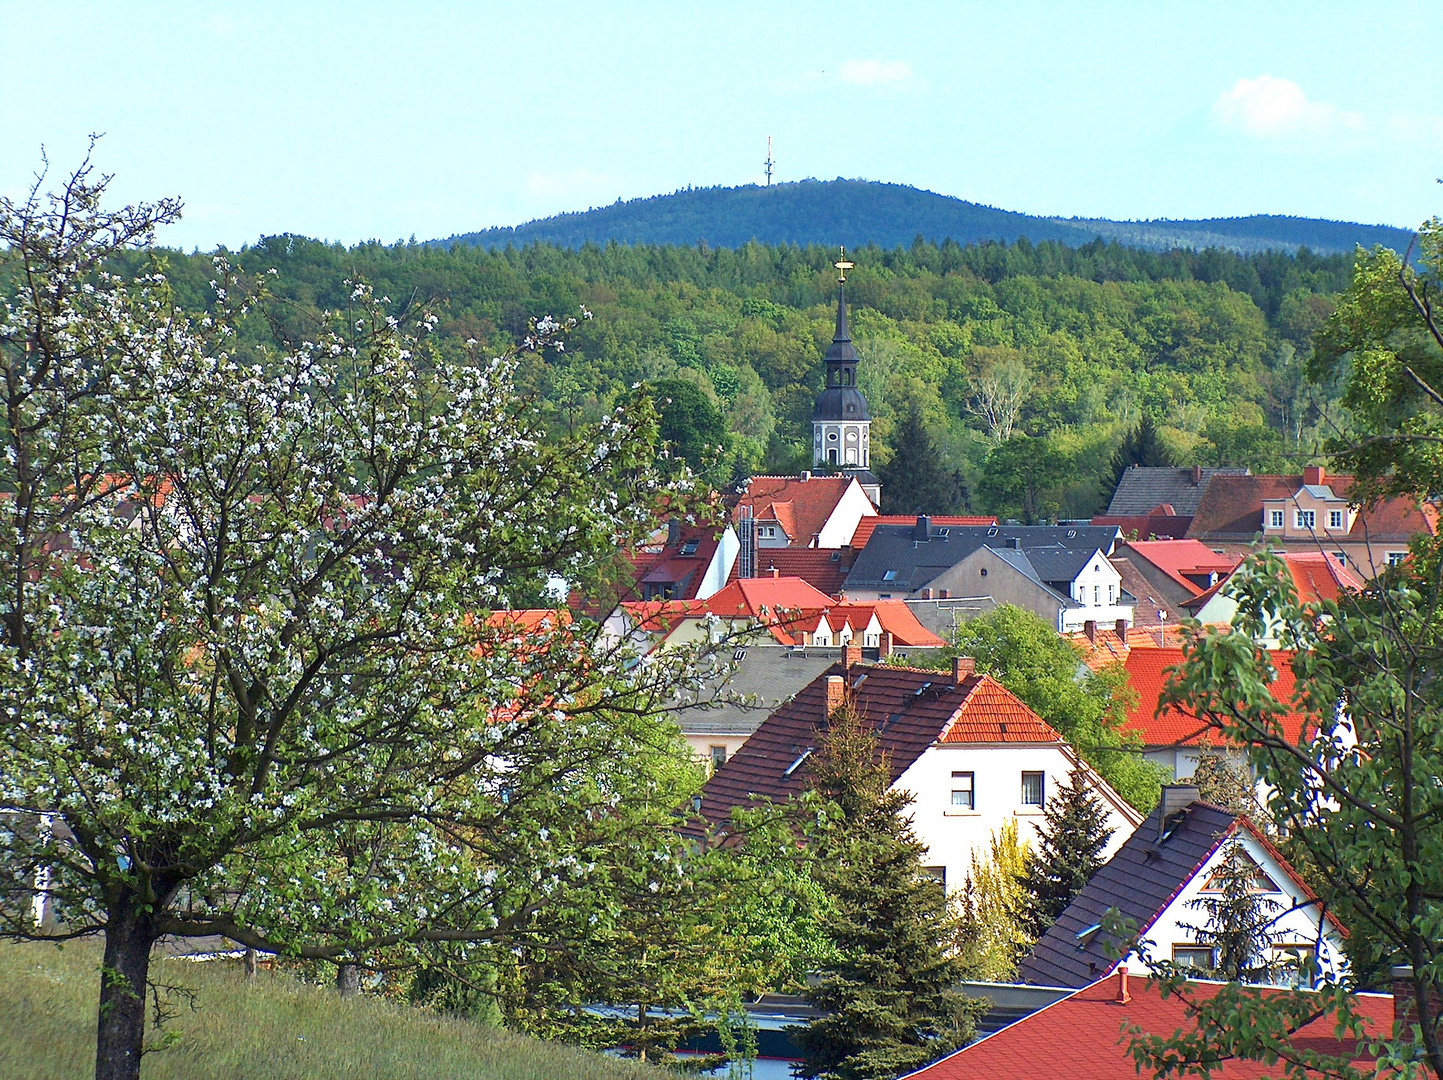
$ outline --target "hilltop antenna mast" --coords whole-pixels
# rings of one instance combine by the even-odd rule
[[[775,163],[772,152],[772,138],[768,135],[768,146],[767,157],[764,163],[765,167],[766,187],[771,185]]]

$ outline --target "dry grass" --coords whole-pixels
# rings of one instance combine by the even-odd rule
[[[151,966],[154,979],[196,990],[196,1011],[184,1007],[166,1028],[179,1036],[172,1047],[145,1056],[142,1080],[463,1080],[659,1080],[668,1074],[645,1066],[369,998],[342,1002],[333,992],[267,972],[247,983],[236,964],[158,960]],[[12,1080],[84,1080],[93,1075],[98,949],[90,945],[0,944],[0,1076]]]

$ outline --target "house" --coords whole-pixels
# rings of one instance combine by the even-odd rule
[[[731,525],[722,528],[687,524],[672,518],[631,555],[635,584],[627,600],[679,600],[709,597],[725,585],[733,571],[740,551],[740,540]]]
[[[1349,502],[1354,479],[1349,475],[1329,477],[1321,466],[1306,467],[1301,475],[1215,476],[1207,486],[1186,536],[1210,545],[1239,551],[1259,537],[1278,549],[1323,551],[1333,554],[1366,579],[1406,557],[1410,539],[1417,534],[1436,534],[1438,516],[1432,505],[1399,498],[1388,499],[1368,509]]]
[[[1127,468],[1121,476],[1103,516],[1108,518],[1145,517],[1158,513],[1165,504],[1172,516],[1189,519],[1193,517],[1204,494],[1214,477],[1248,475],[1249,470],[1242,468],[1154,467],[1133,465]]]
[[[1130,628],[1162,645],[1161,637],[1170,631],[1174,633],[1187,613],[1174,605],[1138,567],[1134,559],[1128,556],[1125,544],[1109,560],[1119,575],[1122,589],[1133,598],[1133,613]]]
[[[1122,536],[1116,528],[1088,526],[941,526],[925,515],[919,515],[908,524],[880,525],[873,529],[865,546],[856,554],[845,584],[846,596],[859,600],[894,598],[930,599],[943,592],[949,597],[977,596],[975,579],[948,575],[962,560],[984,546],[1030,553],[1035,549],[1099,551],[1109,557]]]
[[[922,1069],[906,1075],[906,1080],[1058,1080],[1138,1080],[1140,1069],[1120,1031],[1134,1025],[1149,1035],[1164,1036],[1193,1030],[1195,1024],[1185,999],[1178,995],[1163,996],[1160,988],[1122,968]],[[1338,1039],[1333,1018],[1324,1015],[1300,1028],[1288,1040],[1296,1050],[1349,1059],[1361,1075],[1372,1075],[1375,1069],[1365,1043],[1392,1036],[1395,1019],[1405,1020],[1412,997],[1396,993],[1401,987],[1395,981],[1395,995],[1357,994],[1356,1009],[1365,1022],[1365,1040]],[[1282,1065],[1242,1060],[1230,1060],[1212,1065],[1209,1074],[1217,1080],[1260,1080],[1282,1074]],[[1188,985],[1194,997],[1205,1000],[1217,994],[1222,983],[1196,981]],[[1323,1080],[1323,1073],[1304,1073]]]
[[[1281,556],[1287,575],[1300,603],[1317,605],[1320,601],[1336,602],[1347,593],[1361,591],[1366,585],[1337,555],[1315,550],[1311,551],[1283,551]],[[1182,606],[1190,615],[1206,625],[1230,625],[1238,611],[1238,604],[1229,585],[1232,579],[1230,575],[1205,592]],[[1258,641],[1264,648],[1277,648],[1279,627],[1270,627]]]
[[[744,534],[747,528],[753,529],[756,549],[788,547],[840,548],[849,544],[861,518],[877,514],[875,508],[856,477],[849,475],[824,475],[804,472],[797,476],[755,476],[744,482],[732,499],[732,523]]]
[[[986,595],[998,604],[1011,604],[1034,612],[1051,624],[1060,634],[1080,631],[1088,624],[1133,622],[1133,597],[1121,588],[1121,576],[1099,547],[1038,546],[1024,552],[1015,537],[1009,544],[998,547],[983,545],[934,579],[934,591],[943,582],[950,593],[962,596]]]
[[[1118,545],[1115,556],[1128,559],[1166,603],[1174,608],[1203,594],[1231,572],[1241,560],[1241,554],[1223,554],[1199,540],[1183,538],[1168,540],[1130,540]]]
[[[1173,705],[1162,705],[1163,694],[1169,673],[1184,661],[1184,651],[1179,645],[1139,647],[1135,642],[1124,657],[1124,667],[1137,700],[1123,723],[1123,729],[1141,736],[1146,757],[1170,770],[1176,780],[1192,777],[1202,754],[1233,753],[1223,744],[1220,735],[1205,721]],[[1270,689],[1279,702],[1287,705],[1293,701],[1295,685],[1290,652],[1274,650],[1269,656],[1277,675]],[[1290,708],[1284,710],[1281,721],[1284,734],[1293,743],[1301,743],[1307,731],[1307,718]]]
[[[1323,909],[1321,901],[1266,837],[1247,817],[1199,800],[1196,786],[1165,786],[1159,806],[1109,858],[1019,965],[1019,982],[1056,987],[1086,987],[1123,965],[1132,973],[1149,971],[1147,955],[1135,948],[1119,961],[1115,953],[1126,944],[1112,939],[1103,925],[1110,912],[1130,921],[1150,957],[1210,968],[1216,960],[1209,946],[1199,943],[1197,927],[1208,921],[1201,902],[1218,895],[1233,843],[1239,845],[1254,873],[1249,889],[1276,912],[1270,928],[1272,957],[1284,961],[1301,953],[1314,955],[1322,977],[1335,981],[1347,973],[1347,961],[1343,951],[1344,932]]]
[[[710,777],[703,790],[699,814],[708,822],[725,822],[734,807],[754,805],[764,799],[780,802],[807,789],[810,783],[808,761],[819,745],[831,714],[848,701],[875,733],[890,770],[893,787],[911,794],[914,831],[927,848],[929,869],[951,889],[960,888],[970,868],[973,851],[984,851],[993,833],[1011,820],[1020,823],[1023,840],[1033,837],[1047,799],[1063,785],[1080,759],[1055,730],[991,677],[977,674],[971,660],[958,659],[950,672],[861,662],[860,651],[849,647],[845,655],[764,720],[747,741]],[[1141,817],[1097,775],[1086,768],[1093,787],[1107,809],[1109,826],[1115,830],[1108,851],[1118,848]]]

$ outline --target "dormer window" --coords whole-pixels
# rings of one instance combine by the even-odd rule
[[[1299,509],[1295,511],[1295,527],[1299,529],[1314,530],[1316,522],[1316,514],[1314,510],[1307,510]]]
[[[1269,528],[1280,529],[1284,527],[1284,510],[1271,510],[1269,513]]]
[[[1340,530],[1344,528],[1344,512],[1341,510],[1330,510],[1328,513],[1328,524],[1330,529],[1335,530]]]

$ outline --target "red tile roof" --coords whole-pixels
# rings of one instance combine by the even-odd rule
[[[1204,721],[1173,706],[1158,710],[1169,671],[1183,662],[1183,649],[1179,647],[1142,647],[1132,645],[1125,660],[1125,669],[1138,700],[1124,722],[1124,729],[1138,732],[1147,746],[1199,745],[1218,742],[1218,734]],[[1285,651],[1273,651],[1270,657],[1278,675],[1272,686],[1273,695],[1285,705],[1291,704],[1295,691],[1295,681],[1291,666],[1292,653]],[[1307,717],[1290,711],[1282,717],[1283,734],[1295,744],[1302,739]]]
[[[873,532],[880,525],[913,525],[916,521],[916,515],[876,515],[861,518],[850,544],[855,551],[865,547]],[[938,527],[969,526],[996,526],[998,522],[995,516],[968,516],[949,515],[929,517],[931,524]]]
[[[874,609],[883,632],[893,633],[894,645],[920,647],[942,647],[946,642],[922,625],[906,602],[902,600],[877,600],[868,605]]]
[[[991,1077],[1009,1080],[1138,1080],[1138,1071],[1125,1037],[1119,1037],[1123,1026],[1135,1024],[1148,1034],[1165,1035],[1194,1029],[1185,1001],[1176,994],[1166,998],[1142,976],[1128,978],[1129,1001],[1119,1004],[1120,976],[1115,972],[1061,1000],[909,1076],[921,1080],[974,1080]],[[1295,1048],[1330,1055],[1348,1055],[1366,1075],[1372,1063],[1356,1040],[1337,1040],[1331,1018],[1323,1017],[1305,1026],[1289,1040]],[[1358,997],[1358,1011],[1367,1019],[1370,1038],[1389,1037],[1393,1024],[1393,999],[1386,995],[1364,994]],[[1278,1066],[1231,1059],[1212,1068],[1212,1076],[1220,1080],[1257,1080],[1278,1074]],[[1220,983],[1190,983],[1195,998],[1206,1000],[1218,994]]]
[[[1239,558],[1218,554],[1197,538],[1149,541],[1129,541],[1126,546],[1128,550],[1158,569],[1170,579],[1196,596],[1203,592],[1207,587],[1191,580],[1185,574],[1192,573],[1198,575],[1213,573],[1226,574],[1237,566]],[[1228,479],[1250,479],[1241,477]]]
[[[629,554],[633,569],[635,585],[630,595],[622,599],[644,599],[647,584],[654,586],[675,585],[676,599],[690,599],[695,597],[705,572],[718,547],[720,528],[714,525],[681,525],[676,544],[667,544],[667,527],[658,528],[655,541]],[[683,548],[693,542],[697,545],[692,555],[681,555]]]
[[[1109,561],[1121,576],[1121,587],[1135,598],[1132,626],[1137,629],[1154,629],[1160,625],[1177,625],[1185,616],[1165,598],[1155,584],[1146,577],[1130,557],[1115,554]]]
[[[1360,591],[1365,587],[1362,580],[1335,557],[1323,552],[1289,552],[1284,555],[1285,563],[1294,583],[1300,601],[1306,603],[1316,603],[1324,600],[1336,602],[1347,591]]]
[[[931,746],[945,737],[950,742],[1062,742],[1059,735],[989,676],[970,674],[957,683],[949,672],[885,665],[854,664],[849,668],[836,663],[769,716],[732,757],[713,774],[704,787],[701,815],[710,822],[725,821],[733,807],[754,804],[760,797],[780,801],[804,791],[810,783],[805,756],[818,745],[826,715],[827,677],[843,675],[853,706],[876,733],[879,751],[887,756],[893,783]]]
[[[708,610],[707,600],[659,600],[626,602],[621,605],[635,628],[647,633],[669,633],[686,618],[704,616]]]
[[[707,600],[709,610],[720,617],[729,618],[749,617],[758,618],[781,611],[820,611],[837,604],[832,598],[798,577],[766,577],[734,580]]]
[[[741,507],[751,506],[755,520],[776,520],[787,533],[794,545],[808,547],[826,523],[854,480],[848,476],[809,476],[759,476],[751,478],[747,491],[740,496],[732,512],[734,521],[739,519]]]
[[[827,549],[796,547],[760,548],[756,550],[755,567],[758,577],[771,576],[771,571],[776,570],[777,576],[801,578],[822,592],[834,597],[840,597],[851,562],[850,553],[845,553],[840,549]],[[729,581],[736,580],[740,570],[740,558],[734,564]]]

